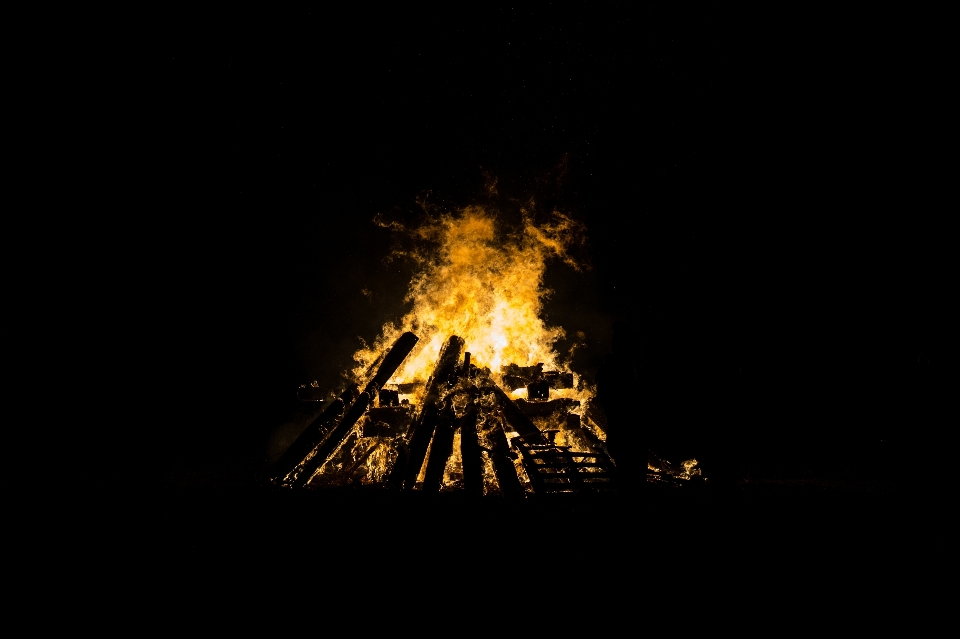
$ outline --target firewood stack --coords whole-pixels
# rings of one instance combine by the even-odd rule
[[[527,399],[512,400],[487,369],[475,366],[462,338],[452,335],[443,346],[429,381],[385,385],[420,339],[407,331],[380,360],[379,369],[361,392],[356,384],[347,389],[314,420],[273,467],[270,481],[275,485],[293,488],[314,488],[353,485],[369,485],[400,491],[446,492],[459,491],[476,496],[495,494],[519,498],[529,494],[594,492],[615,490],[615,468],[601,441],[599,419],[583,418],[573,411],[580,408],[580,401],[568,398],[550,398],[551,389],[573,388],[573,374],[542,370],[542,365],[523,367],[510,364],[501,371],[502,382],[511,391],[526,387]],[[420,396],[420,406],[415,406],[402,396]],[[598,408],[589,406],[584,415],[596,414]]]

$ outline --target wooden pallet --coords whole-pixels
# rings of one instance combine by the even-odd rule
[[[604,492],[616,489],[615,470],[610,458],[605,454],[573,451],[567,446],[560,446],[549,444],[528,444],[518,437],[513,442],[522,455],[524,467],[536,493],[561,493]]]

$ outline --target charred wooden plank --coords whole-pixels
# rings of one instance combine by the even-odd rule
[[[293,483],[294,488],[304,486],[329,457],[338,447],[343,439],[371,405],[373,398],[370,392],[361,393],[344,417],[319,447],[314,455],[304,463],[303,469]]]
[[[494,385],[493,390],[497,398],[501,409],[508,422],[524,440],[525,442],[533,444],[545,444],[546,440],[538,428],[521,412],[517,406],[498,386]]]
[[[488,439],[492,445],[490,453],[492,462],[499,487],[505,498],[516,499],[524,497],[525,492],[517,474],[517,470],[510,455],[510,446],[503,428],[501,420],[496,419],[496,426],[488,433]]]
[[[318,446],[315,454],[303,465],[303,469],[293,483],[295,487],[303,486],[337,448],[343,439],[371,405],[381,386],[390,378],[419,340],[417,336],[410,332],[406,332],[396,341],[391,349],[383,359],[378,371],[341,420],[322,443]]]
[[[573,374],[556,371],[547,371],[543,373],[543,378],[549,385],[553,389],[570,389],[574,388]]]
[[[547,383],[550,389],[569,389],[574,387],[574,378],[572,373],[557,371],[543,371],[543,363],[534,366],[522,367],[512,364],[508,364],[502,367],[501,371],[504,386],[511,390],[526,387],[531,383],[542,381]]]
[[[399,473],[396,477],[403,477],[402,483],[395,479],[390,483],[401,484],[405,490],[412,490],[415,483],[440,417],[440,403],[449,378],[459,363],[464,344],[464,340],[458,336],[451,336],[441,351],[433,374],[428,382],[420,414],[415,423],[409,445],[403,458],[403,468],[399,462],[394,468],[394,473]]]
[[[527,416],[544,416],[567,411],[580,406],[580,401],[568,398],[559,398],[547,401],[528,401],[521,398],[514,401],[520,411]]]
[[[503,383],[510,391],[526,387],[527,381],[522,377],[514,375],[503,375]]]
[[[524,466],[536,493],[547,493],[561,491],[583,492],[583,490],[608,489],[615,489],[614,476],[609,459],[604,455],[571,451],[567,446],[554,446],[530,445],[522,441],[517,441],[518,447],[523,456]],[[577,461],[587,459],[598,461]]]
[[[576,476],[579,480],[592,479],[609,478],[613,476],[610,472],[571,473],[567,472],[542,472],[538,474],[544,478],[570,478]]]
[[[378,390],[383,387],[400,366],[406,357],[418,342],[419,338],[414,333],[407,331],[399,337],[385,357],[377,373],[368,385],[367,391],[372,383]]]
[[[590,463],[579,463],[568,458],[564,461],[560,460],[548,463],[534,463],[535,468],[545,471],[551,470],[564,469],[570,470],[573,469],[592,469],[588,472],[601,471],[605,471],[610,468],[610,464]]]
[[[530,454],[535,457],[564,456],[570,455],[580,457],[585,457],[600,458],[604,456],[594,453],[585,453],[562,450],[566,447],[559,447],[561,450],[552,451],[548,450],[539,450],[533,449]]]
[[[520,435],[519,441],[515,437],[514,442],[522,456],[523,464],[535,493],[542,493],[546,490],[543,480],[540,476],[535,463],[530,456],[530,448]]]
[[[520,443],[520,449],[524,457],[524,464],[536,491],[545,493],[561,491],[581,492],[585,490],[616,490],[616,473],[608,457],[603,454],[584,453],[573,451],[564,446],[557,446],[552,449],[535,445],[531,446]]]
[[[430,447],[430,452],[425,471],[423,486],[424,492],[438,492],[442,486],[445,467],[453,449],[454,432],[458,421],[453,412],[452,407],[448,404],[442,411]]]
[[[464,481],[464,489],[467,494],[474,497],[479,497],[483,495],[483,466],[477,430],[478,411],[476,405],[471,403],[461,421],[461,453]]]
[[[338,418],[344,413],[345,407],[350,405],[359,396],[359,389],[356,384],[352,384],[321,413],[300,435],[274,465],[270,473],[271,480],[276,483],[283,482],[297,467],[323,440],[325,436]]]
[[[568,450],[564,450],[564,455],[559,459],[566,463],[565,470],[574,489],[578,490],[583,488],[583,484],[579,470],[576,463]]]

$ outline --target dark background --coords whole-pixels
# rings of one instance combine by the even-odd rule
[[[938,194],[945,171],[935,151],[939,86],[921,61],[936,51],[905,54],[893,42],[840,31],[801,32],[776,19],[761,30],[738,24],[737,16],[664,14],[615,8],[558,10],[548,6],[535,10],[491,9],[465,19],[403,14],[366,17],[316,14],[221,16],[182,28],[177,24],[157,44],[148,63],[131,70],[139,80],[130,135],[143,157],[144,188],[136,194],[130,253],[146,266],[127,321],[148,327],[142,378],[148,381],[151,476],[180,485],[238,485],[262,473],[272,438],[297,413],[296,386],[313,380],[336,386],[360,338],[372,340],[384,322],[399,315],[411,265],[384,261],[393,238],[371,221],[378,213],[409,222],[418,218],[418,197],[450,209],[485,200],[484,185],[495,176],[503,219],[509,222],[519,203],[534,197],[542,214],[557,206],[587,224],[586,272],[552,264],[547,321],[588,335],[576,365],[589,378],[609,351],[612,322],[623,321],[637,334],[631,347],[642,372],[636,410],[653,446],[670,458],[698,457],[712,476],[891,478],[933,466],[944,434],[947,268],[945,211]]]

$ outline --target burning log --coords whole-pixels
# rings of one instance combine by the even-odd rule
[[[451,336],[441,351],[433,374],[429,380],[419,415],[415,422],[406,454],[399,457],[394,468],[392,484],[401,486],[406,490],[412,490],[415,484],[429,445],[440,419],[442,392],[457,367],[464,344],[464,340],[457,336]]]
[[[304,462],[302,470],[293,482],[294,487],[300,487],[306,484],[314,474],[337,448],[343,439],[369,407],[379,390],[394,373],[419,340],[412,332],[405,332],[394,344],[382,361],[376,374],[359,395],[340,422],[320,445],[313,456]]]
[[[468,409],[461,421],[461,454],[464,482],[464,488],[467,494],[476,497],[483,496],[483,466],[477,430],[478,410],[472,397]]]
[[[512,460],[510,446],[501,423],[497,420],[497,425],[488,435],[488,440],[491,440],[492,446],[490,452],[496,478],[504,497],[511,498],[521,498],[526,494],[517,474],[517,470]]]
[[[377,373],[373,379],[367,386],[367,390],[375,394],[393,375],[403,362],[404,360],[418,342],[419,338],[413,333],[408,331],[401,335],[387,354],[379,368]],[[376,389],[371,389],[372,385]]]
[[[455,430],[458,421],[455,416],[453,409],[449,400],[444,403],[429,449],[429,456],[424,476],[423,488],[425,492],[438,492],[441,487],[446,464],[453,450],[453,445]]]
[[[345,407],[351,404],[359,395],[359,388],[356,384],[352,384],[324,410],[302,433],[273,466],[270,473],[271,480],[276,483],[284,482],[297,468],[300,464],[323,440],[335,420],[343,414]]]

